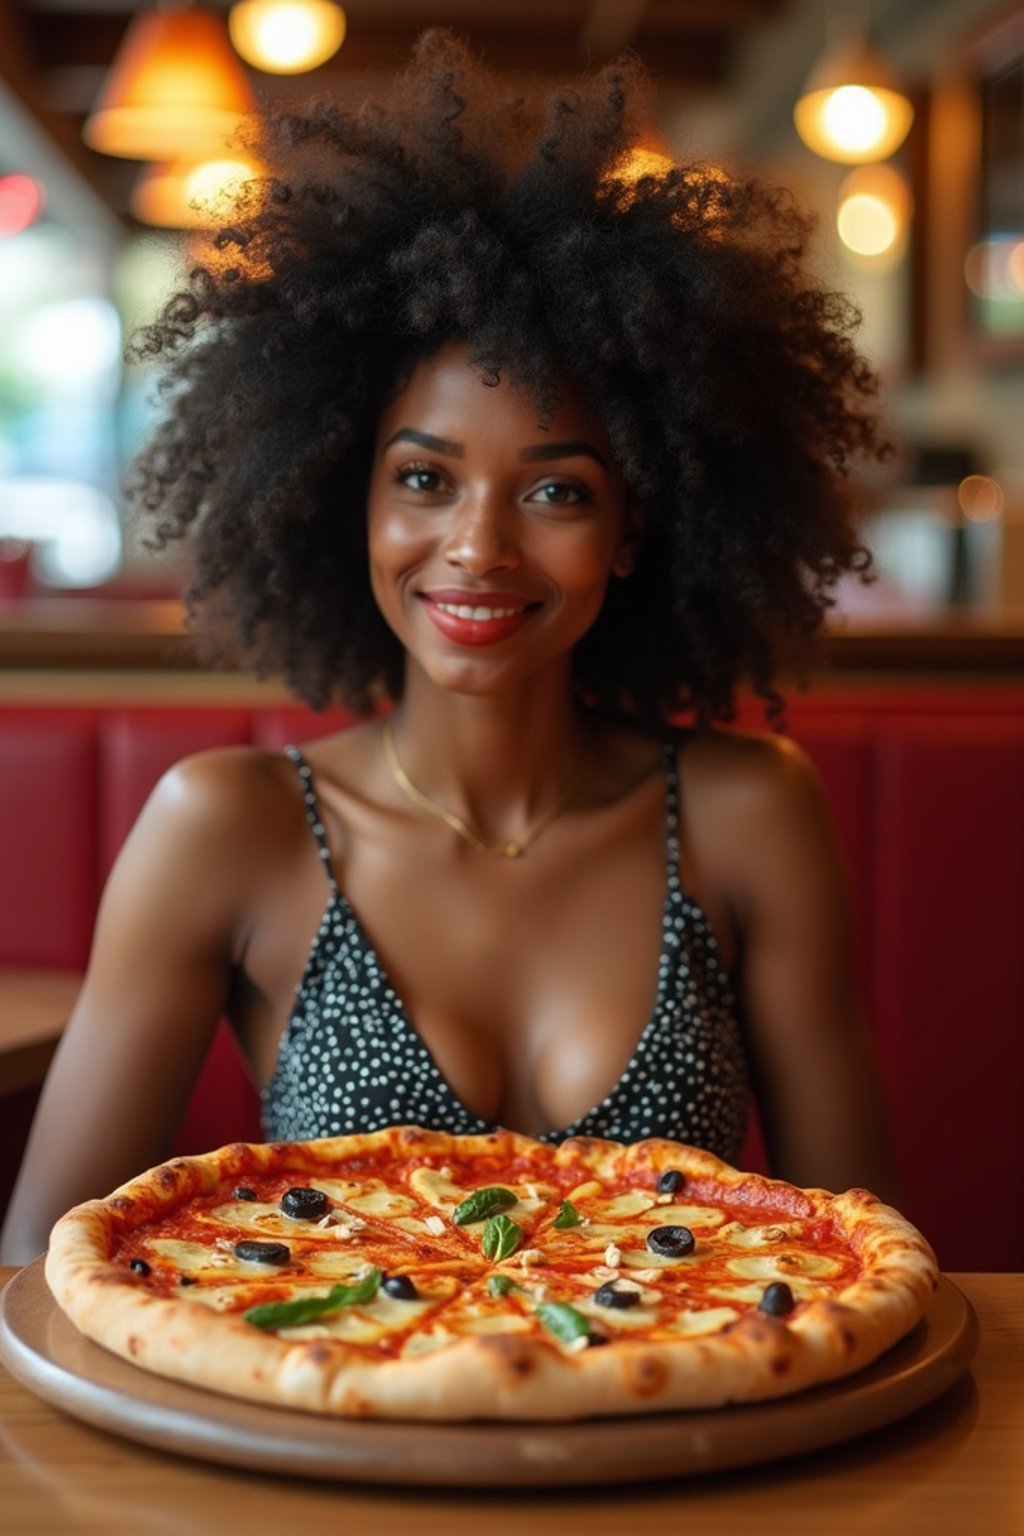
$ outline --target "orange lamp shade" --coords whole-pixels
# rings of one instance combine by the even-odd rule
[[[140,159],[166,159],[192,151],[200,153],[221,144],[255,103],[244,70],[229,42],[223,17],[197,6],[181,10],[145,12],[133,19],[82,134],[91,147],[107,154]]]

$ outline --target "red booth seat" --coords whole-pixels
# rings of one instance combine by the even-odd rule
[[[924,1228],[949,1269],[1024,1269],[1024,941],[1024,688],[849,687],[832,686],[795,701],[789,711],[789,733],[809,751],[822,773],[848,870],[854,908],[858,974],[881,1063],[908,1214]],[[253,741],[273,749],[345,726],[352,718],[339,710],[316,716],[300,708],[0,708],[0,965],[84,967],[99,890],[124,837],[160,774],[183,756],[205,747]],[[230,1036],[222,1027],[179,1133],[178,1151],[259,1135],[256,1098]],[[748,1144],[748,1160],[759,1158],[756,1128]],[[749,710],[741,723],[760,724]]]

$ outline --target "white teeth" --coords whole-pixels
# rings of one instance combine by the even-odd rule
[[[441,611],[460,618],[481,621],[487,621],[506,618],[524,612],[526,607],[494,609],[486,607],[476,607],[439,602],[435,604]]]

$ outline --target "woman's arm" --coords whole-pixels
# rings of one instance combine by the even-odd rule
[[[120,854],[102,900],[85,982],[47,1078],[4,1229],[2,1262],[25,1263],[44,1250],[53,1221],[74,1203],[103,1194],[164,1157],[226,1000],[244,874],[237,785],[245,770],[238,753],[203,753],[172,770],[158,785]]]
[[[894,1202],[899,1193],[888,1137],[882,1091],[854,981],[848,893],[841,861],[818,773],[803,750],[777,738],[747,737],[731,783],[727,839],[728,887],[741,939],[737,981],[765,1140],[773,1172],[797,1184],[841,1190],[858,1184]]]

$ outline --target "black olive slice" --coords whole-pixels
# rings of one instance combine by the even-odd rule
[[[312,1221],[323,1217],[329,1211],[329,1198],[323,1191],[308,1187],[294,1187],[288,1189],[281,1198],[280,1205],[282,1212],[293,1219]]]
[[[251,1262],[273,1265],[287,1264],[291,1257],[290,1249],[284,1243],[254,1240],[243,1240],[234,1245],[234,1253],[241,1260]]]
[[[193,1286],[198,1283],[195,1277],[185,1274],[184,1274],[179,1277],[179,1285],[183,1287]]]
[[[148,1276],[151,1272],[151,1268],[147,1261],[141,1258],[133,1258],[130,1262],[130,1269],[141,1276]]]
[[[419,1299],[419,1294],[413,1281],[407,1275],[396,1275],[385,1278],[382,1282],[380,1288],[387,1295],[395,1299],[411,1301]]]
[[[789,1285],[785,1282],[773,1282],[766,1287],[759,1304],[759,1310],[774,1316],[784,1316],[793,1311],[796,1305],[796,1301]]]
[[[639,1292],[628,1290],[618,1290],[612,1282],[603,1284],[594,1294],[593,1299],[595,1304],[604,1307],[616,1309],[627,1309],[639,1304],[641,1297]]]
[[[587,1335],[587,1342],[588,1348],[596,1347],[609,1344],[610,1340],[608,1336],[600,1333],[592,1332]]]
[[[647,1246],[652,1252],[662,1257],[677,1258],[685,1257],[693,1252],[696,1245],[694,1236],[690,1229],[684,1226],[664,1225],[653,1229],[647,1237]]]
[[[656,1191],[660,1194],[676,1194],[685,1186],[685,1176],[681,1171],[674,1169],[668,1169],[661,1174],[656,1185]]]
[[[250,1202],[257,1200],[256,1190],[248,1186],[240,1185],[234,1188],[231,1193],[231,1198],[236,1200]]]

